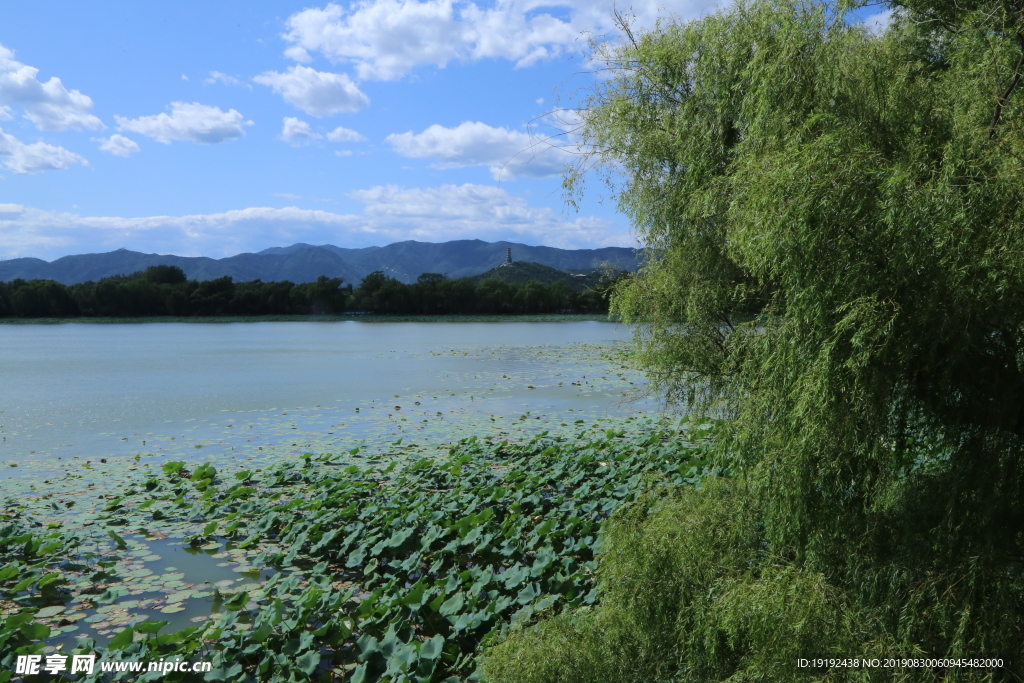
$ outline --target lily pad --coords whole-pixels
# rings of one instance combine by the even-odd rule
[[[66,607],[62,605],[54,606],[45,607],[41,609],[37,612],[37,617],[44,618],[51,617],[61,613],[65,611]]]
[[[179,603],[168,605],[159,610],[162,613],[168,613],[168,614],[181,612],[186,608]]]

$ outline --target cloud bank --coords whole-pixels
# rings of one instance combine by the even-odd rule
[[[613,1],[582,0],[496,0],[492,3],[462,2],[455,0],[361,0],[344,7],[335,3],[303,10],[290,16],[283,37],[289,45],[284,55],[300,63],[310,62],[316,52],[335,63],[352,64],[361,80],[394,80],[423,64],[442,68],[454,61],[470,62],[485,59],[511,60],[519,69],[566,52],[579,52],[586,44],[586,34],[604,34],[614,31]],[[674,13],[693,17],[715,4],[688,0],[638,0],[628,5],[636,26],[653,26],[659,15]]]
[[[6,237],[0,246],[0,259],[31,256],[50,260],[65,255],[125,248],[145,252],[221,257],[300,242],[356,247],[379,245],[409,239],[437,242],[458,239],[509,240],[567,248],[635,245],[628,231],[607,220],[593,217],[564,218],[548,208],[530,206],[527,201],[492,186],[465,184],[423,188],[405,188],[392,185],[374,187],[350,193],[364,208],[360,214],[343,214],[292,207],[253,207],[212,214],[139,217],[94,217],[48,211],[12,204],[0,204],[0,232]]]
[[[518,177],[544,177],[558,175],[573,156],[565,149],[553,146],[547,139],[533,136],[525,132],[510,130],[504,127],[493,127],[483,123],[466,121],[453,129],[434,124],[418,134],[411,132],[390,135],[385,139],[399,155],[414,158],[431,158],[436,160],[434,166],[443,169],[471,166],[487,166],[495,180],[506,180]]]

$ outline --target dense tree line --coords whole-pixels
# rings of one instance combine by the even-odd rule
[[[607,312],[610,280],[593,289],[576,290],[562,280],[547,285],[538,281],[518,282],[506,282],[497,278],[489,278],[477,283],[470,278],[448,279],[443,275],[434,273],[423,273],[415,284],[407,285],[378,271],[367,276],[353,293],[352,310],[389,314],[417,315],[456,314],[536,314],[566,312]]]
[[[230,276],[204,281],[189,280],[177,266],[154,266],[137,273],[70,285],[48,280],[16,280],[0,283],[0,317],[28,318],[194,316],[329,315],[350,312],[409,315],[438,314],[532,314],[566,312],[607,312],[609,282],[593,290],[575,290],[563,281],[545,285],[538,282],[508,283],[492,278],[478,284],[468,278],[451,280],[440,274],[424,273],[415,284],[405,284],[379,271],[369,274],[357,288],[344,284],[342,279],[323,276],[310,283],[248,281],[235,283]]]

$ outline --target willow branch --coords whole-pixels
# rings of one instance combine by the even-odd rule
[[[994,137],[996,133],[996,128],[1000,121],[1002,112],[1006,104],[1020,81],[1022,74],[1022,67],[1024,67],[1024,38],[1019,31],[1016,35],[1018,44],[1021,48],[1021,55],[1015,68],[1013,79],[1002,96],[998,99],[992,121],[990,127],[990,138]]]

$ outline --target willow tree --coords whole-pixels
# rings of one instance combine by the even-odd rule
[[[914,0],[896,8],[888,28],[874,33],[833,5],[752,0],[690,23],[669,23],[601,49],[609,73],[585,107],[583,137],[612,177],[620,206],[656,257],[615,298],[615,309],[636,324],[639,356],[656,387],[689,410],[728,417],[715,448],[729,475],[694,492],[676,491],[636,506],[611,525],[601,565],[601,607],[555,617],[506,641],[489,654],[487,674],[497,681],[818,680],[964,680],[1024,676],[1024,142],[1024,10],[1012,2]],[[798,669],[797,658],[826,657],[1002,657],[1005,669]]]

